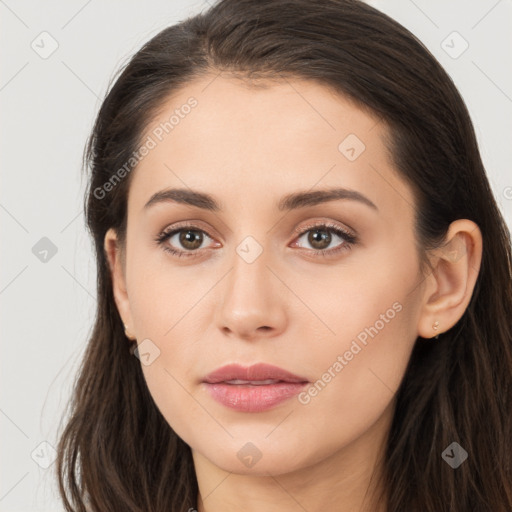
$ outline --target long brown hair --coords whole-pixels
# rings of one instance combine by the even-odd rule
[[[469,512],[511,512],[512,506],[512,262],[510,234],[498,208],[485,173],[468,110],[455,85],[426,47],[410,32],[388,16],[358,0],[221,0],[206,11],[165,29],[144,45],[121,71],[102,104],[84,154],[89,179],[84,213],[95,244],[97,268],[97,314],[68,410],[69,416],[58,445],[57,472],[61,496],[67,511],[184,512],[196,506],[198,489],[190,449],[172,430],[155,405],[144,380],[139,361],[130,352],[113,296],[111,278],[103,246],[105,232],[113,226],[124,241],[127,218],[127,196],[133,172],[117,182],[104,198],[98,192],[138,149],[145,128],[168,95],[205,73],[227,71],[245,77],[312,79],[333,89],[380,118],[389,129],[388,151],[397,171],[415,192],[416,238],[421,254],[440,245],[451,222],[462,217],[476,222],[483,235],[483,259],[471,301],[459,322],[435,342],[418,339],[396,398],[396,409],[385,454],[384,479],[388,512]],[[450,443],[457,442],[468,452],[468,459],[455,470],[441,456]]]

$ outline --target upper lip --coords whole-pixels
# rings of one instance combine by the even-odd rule
[[[281,368],[267,364],[261,363],[246,367],[236,364],[232,364],[221,367],[207,375],[204,379],[203,382],[212,384],[234,380],[247,381],[261,381],[270,380],[295,383],[301,383],[308,382],[308,379],[291,373]]]

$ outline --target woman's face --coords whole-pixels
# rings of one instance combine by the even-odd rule
[[[297,79],[272,83],[266,88],[252,88],[235,78],[207,76],[189,85],[166,102],[146,131],[129,192],[126,264],[123,275],[115,278],[116,300],[122,317],[138,341],[142,369],[154,401],[173,430],[193,449],[194,457],[234,473],[281,474],[310,466],[338,453],[368,455],[360,447],[380,444],[391,419],[394,395],[402,379],[417,334],[421,311],[422,280],[413,232],[414,202],[411,190],[392,168],[383,140],[385,125],[319,84]],[[294,375],[296,379],[275,371],[244,370],[256,364],[272,365]],[[209,375],[227,365],[240,365],[239,372]]]

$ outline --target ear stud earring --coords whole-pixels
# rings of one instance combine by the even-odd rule
[[[137,339],[132,335],[130,334],[126,325],[127,324],[123,324],[125,333],[125,335],[128,339],[133,341],[133,340]]]
[[[433,330],[436,331],[439,329],[439,322],[436,320],[432,326]],[[433,338],[437,339],[439,338],[439,334],[438,334]]]

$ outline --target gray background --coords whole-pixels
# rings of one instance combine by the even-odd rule
[[[122,62],[159,30],[207,7],[204,2],[151,0],[147,2],[83,0],[37,2],[0,0],[0,42],[3,53],[0,78],[0,102],[2,114],[0,212],[2,245],[0,271],[1,330],[0,421],[2,447],[0,477],[0,511],[37,511],[64,510],[56,494],[52,446],[56,446],[57,430],[93,320],[95,308],[95,266],[90,241],[84,227],[82,204],[85,187],[80,170],[83,146],[111,78]],[[512,223],[512,71],[511,52],[512,0],[460,0],[444,1],[412,0],[378,1],[368,2],[392,16],[420,38],[449,72],[468,105],[477,133],[482,154],[494,192],[510,227]],[[460,56],[466,40],[469,47]]]

